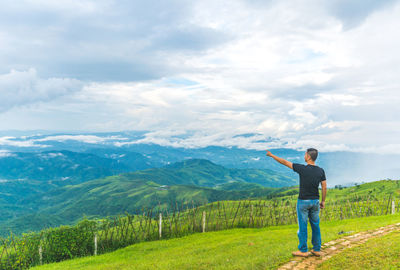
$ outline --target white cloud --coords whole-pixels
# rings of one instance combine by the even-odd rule
[[[44,148],[49,146],[41,143],[39,144],[36,142],[50,142],[52,141],[63,142],[71,140],[74,141],[79,141],[84,143],[95,144],[100,144],[110,142],[110,143],[121,142],[128,140],[129,139],[119,136],[107,136],[85,135],[52,135],[48,136],[41,138],[36,139],[29,136],[13,137],[10,136],[0,137],[0,145],[19,147],[35,147]],[[50,153],[48,156],[52,157],[57,156],[61,156],[61,153]]]
[[[30,69],[27,71],[18,71],[12,69],[10,73],[0,75],[0,93],[1,97],[0,104],[0,111],[5,111],[15,106],[25,105],[44,101],[42,102],[50,101],[56,98],[81,89],[81,83],[78,81],[73,79],[57,78],[42,79],[38,77],[35,69]]]
[[[9,157],[15,156],[16,155],[11,152],[7,150],[0,150],[0,158]]]
[[[37,142],[50,141],[57,141],[62,142],[70,140],[79,141],[86,143],[95,144],[103,143],[108,141],[121,140],[127,140],[127,138],[123,138],[118,136],[113,136],[103,137],[92,135],[55,135],[51,136],[47,136],[43,138],[39,139],[37,139],[33,140]]]
[[[33,141],[29,140],[22,140],[22,141],[15,137],[7,136],[3,137],[0,137],[0,145],[12,146],[19,147],[47,147],[44,145],[36,145]]]

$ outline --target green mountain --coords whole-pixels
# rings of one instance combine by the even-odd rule
[[[229,169],[206,160],[192,159],[170,165],[163,168],[150,169],[117,175],[53,189],[21,199],[15,203],[13,207],[19,207],[22,214],[7,219],[0,223],[1,232],[12,230],[18,233],[28,230],[37,230],[47,226],[51,226],[74,223],[84,216],[93,217],[101,217],[122,214],[126,211],[131,213],[140,212],[140,208],[158,206],[162,208],[173,207],[177,201],[182,204],[192,202],[196,204],[203,204],[219,200],[231,200],[252,197],[265,197],[287,189],[278,187],[294,185],[295,180],[270,170],[246,169]]]
[[[258,184],[265,187],[277,187],[292,186],[296,184],[296,178],[292,178],[280,173],[266,169],[235,169],[227,168],[204,159],[190,159],[179,162],[160,168],[149,169],[141,171],[132,172],[124,175],[130,179],[139,179],[152,181],[164,185],[189,184],[207,187],[215,187],[218,185],[234,181]]]
[[[138,153],[123,151],[116,152],[110,149],[95,149],[91,152],[83,153],[73,152],[65,150],[58,151],[28,152],[6,152],[0,155],[0,222],[15,217],[30,213],[32,209],[37,207],[33,204],[30,208],[24,207],[26,203],[18,203],[34,196],[40,196],[55,188],[73,184],[78,184],[87,181],[117,174],[127,172],[154,167],[148,158]]]

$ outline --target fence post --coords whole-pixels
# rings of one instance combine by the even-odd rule
[[[251,219],[251,223],[254,228],[254,226],[253,211],[254,206],[255,205],[251,204],[251,214],[250,212]]]
[[[94,254],[96,257],[97,253],[97,233],[95,233],[94,236]]]
[[[159,216],[159,238],[163,237],[162,236],[162,213],[160,213]]]
[[[202,231],[204,234],[205,231],[205,227],[206,217],[206,213],[207,212],[203,211],[202,224]]]
[[[44,264],[43,263],[42,252],[42,247],[40,244],[39,249],[39,253],[40,265]]]
[[[393,199],[392,204],[392,209],[391,214],[395,214],[395,202]]]

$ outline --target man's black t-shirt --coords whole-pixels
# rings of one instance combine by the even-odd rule
[[[323,169],[315,165],[304,165],[297,163],[293,163],[293,170],[299,174],[300,182],[300,186],[299,199],[307,200],[312,199],[319,199],[319,192],[318,188],[320,182],[326,180],[325,173]]]

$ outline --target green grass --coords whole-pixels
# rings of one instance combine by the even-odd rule
[[[169,213],[163,212],[163,239],[174,238],[201,231],[201,219],[203,210],[206,211],[206,231],[217,231],[234,228],[255,228],[277,225],[292,225],[296,220],[295,204],[296,200],[295,196],[286,196],[269,200],[235,201],[221,201],[212,203],[178,213],[178,219]],[[139,227],[138,218],[143,221],[142,215],[136,216],[128,227],[127,217],[119,218],[116,223],[112,222],[111,227],[106,224],[98,224],[100,230],[97,234],[99,246],[98,254],[109,252],[140,242],[158,239],[158,228],[157,211],[156,218],[144,223],[142,228],[148,228],[145,233],[138,233]],[[330,195],[331,200],[327,200],[326,210],[321,211],[321,221],[326,222],[332,222],[345,219],[377,215],[384,215],[391,211],[390,195],[385,199],[371,198],[350,196],[345,188],[344,190],[335,190],[335,194],[339,192],[347,193],[348,199],[342,200]],[[70,257],[82,256],[93,253],[91,243],[93,236],[89,231],[89,244],[84,252],[74,253]],[[73,238],[67,239],[62,238],[64,249],[71,249],[77,240]],[[368,185],[373,187],[384,186],[386,181],[381,181]],[[53,262],[61,259],[47,256],[44,262]],[[392,186],[391,190],[398,185],[399,181],[388,181]],[[52,254],[53,248],[46,247],[48,254]],[[369,190],[360,185],[359,190]]]
[[[379,270],[388,269],[400,269],[400,231],[396,231],[380,238],[375,238],[371,239],[364,244],[360,246],[352,248],[333,257],[327,261],[320,265],[318,269],[375,269]]]
[[[174,239],[139,243],[111,253],[101,255],[76,259],[34,268],[38,270],[55,269],[94,269],[98,270],[105,269],[275,269],[280,265],[290,260],[291,256],[290,252],[296,250],[297,244],[297,225],[287,225],[256,229],[234,229],[215,232],[200,233]],[[334,221],[321,223],[322,237],[323,242],[343,237],[337,233],[342,231],[355,233],[394,223],[400,222],[400,214],[393,215]]]

